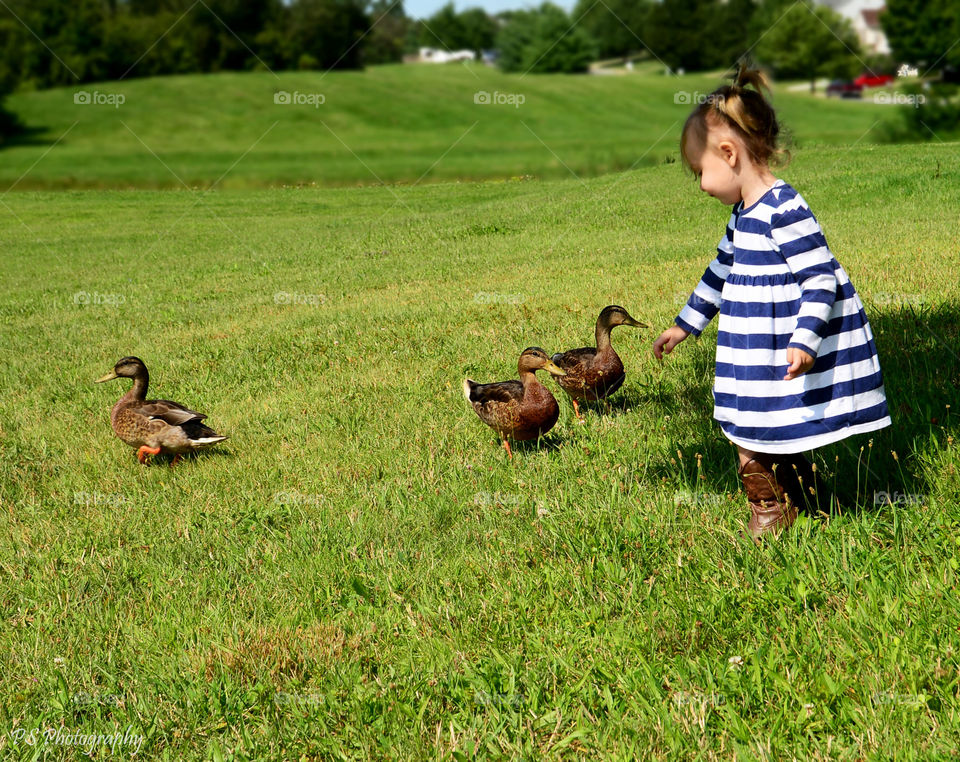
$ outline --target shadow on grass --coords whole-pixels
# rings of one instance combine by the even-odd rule
[[[643,401],[643,395],[635,388],[622,388],[607,399],[595,402],[585,401],[579,401],[580,409],[585,418],[591,415],[605,417],[616,418],[625,414],[629,415],[633,413]],[[572,413],[573,408],[568,399],[567,403]]]
[[[232,459],[236,457],[230,450],[213,448],[215,449],[202,449],[182,454],[176,468],[186,466],[191,462],[196,461],[200,461],[212,458],[217,459],[221,458]],[[168,453],[162,453],[150,457],[149,465],[164,466],[172,467],[175,456]]]
[[[510,441],[510,446],[515,456],[522,454],[528,454],[540,452],[559,452],[566,443],[562,437],[554,433],[548,433],[547,435],[536,439],[524,441]]]
[[[817,462],[833,472],[831,487],[835,485],[842,505],[853,503],[855,512],[882,511],[899,504],[926,504],[938,487],[930,467],[942,442],[957,431],[957,411],[950,407],[958,398],[957,389],[960,384],[960,304],[946,303],[935,306],[904,304],[867,307],[879,354],[892,426],[871,434],[848,439],[817,450]]]
[[[0,114],[0,150],[20,146],[44,146],[51,145],[54,141],[49,137],[47,128],[41,127],[26,126],[17,122],[10,125],[3,126],[3,113]],[[41,139],[40,135],[47,135]]]
[[[957,432],[960,411],[955,409],[960,385],[960,305],[949,303],[934,306],[906,304],[867,307],[880,358],[892,426],[870,434],[851,437],[807,454],[816,465],[829,492],[835,493],[836,503],[821,512],[855,514],[882,511],[893,505],[926,505],[938,487],[931,466],[943,442]],[[698,346],[673,374],[657,374],[655,383],[644,383],[626,389],[609,401],[612,416],[642,407],[672,419],[686,430],[682,440],[695,442],[696,451],[703,455],[700,473],[703,491],[722,493],[739,489],[736,453],[713,419],[713,339]],[[651,469],[655,479],[676,480],[679,469],[685,484],[695,484],[698,473],[692,457],[677,463],[673,433]]]

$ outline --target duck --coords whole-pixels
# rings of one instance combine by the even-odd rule
[[[583,347],[552,355],[552,362],[565,371],[564,375],[556,377],[556,381],[571,399],[578,422],[585,423],[578,404],[580,400],[595,401],[605,399],[621,387],[625,379],[625,370],[620,358],[611,344],[611,332],[616,326],[625,325],[640,328],[648,328],[648,324],[635,320],[622,306],[610,305],[601,310],[596,323],[595,332],[596,347]]]
[[[541,347],[528,347],[520,354],[518,362],[519,380],[510,380],[484,384],[480,384],[468,378],[463,381],[463,395],[473,407],[480,419],[497,432],[509,457],[513,457],[509,441],[527,441],[544,435],[554,426],[559,416],[559,406],[554,396],[536,377],[536,370],[545,370],[554,376],[561,377],[565,375],[564,371],[556,365]]]
[[[149,374],[145,364],[139,357],[127,356],[119,360],[110,372],[98,379],[97,384],[120,378],[133,378],[133,385],[112,408],[111,415],[112,428],[118,437],[129,445],[136,448],[138,461],[145,465],[149,456],[166,453],[175,455],[171,465],[175,465],[184,453],[211,446],[225,440],[227,436],[219,434],[202,422],[207,416],[170,400],[146,400],[149,381]]]

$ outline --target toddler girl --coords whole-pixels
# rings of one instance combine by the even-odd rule
[[[762,73],[741,66],[733,84],[718,88],[691,112],[682,131],[681,150],[684,162],[700,180],[700,189],[734,208],[716,256],[672,326],[655,339],[653,351],[658,360],[691,334],[698,336],[719,311],[713,414],[727,437],[739,447],[739,472],[752,510],[748,528],[754,538],[789,527],[797,517],[797,507],[814,487],[814,473],[802,452],[854,435],[877,430],[890,424],[880,367],[872,334],[863,306],[847,275],[829,249],[818,222],[797,190],[772,175],[768,162],[779,154],[777,119],[760,88],[768,86]]]

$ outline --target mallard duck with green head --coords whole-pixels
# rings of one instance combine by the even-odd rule
[[[544,350],[538,347],[529,347],[522,352],[518,361],[519,380],[510,380],[485,384],[479,384],[468,378],[463,381],[463,393],[482,421],[495,430],[502,439],[504,448],[512,459],[509,440],[524,441],[535,439],[547,433],[555,424],[559,416],[559,405],[550,391],[540,383],[535,372],[542,369],[557,377],[564,377],[564,371],[551,361]]]
[[[133,385],[111,409],[111,424],[117,436],[131,446],[137,448],[137,456],[140,463],[145,463],[148,457],[162,452],[175,455],[171,465],[176,465],[182,454],[222,442],[228,437],[219,434],[201,422],[208,417],[171,400],[145,400],[150,377],[143,361],[136,357],[128,356],[118,361],[111,372],[98,379],[96,384],[119,378],[133,378]]]
[[[595,329],[595,347],[586,347],[555,354],[551,359],[558,366],[565,371],[565,375],[557,377],[557,382],[571,398],[575,414],[580,423],[584,422],[578,404],[580,400],[595,401],[604,399],[619,389],[625,380],[625,371],[621,360],[611,344],[611,332],[616,326],[624,325],[641,328],[650,327],[645,323],[635,320],[623,307],[611,305],[604,308],[598,317]]]

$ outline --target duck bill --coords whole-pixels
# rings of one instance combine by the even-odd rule
[[[551,374],[555,376],[565,376],[568,374],[552,361],[548,361],[542,368],[547,371]]]
[[[95,383],[101,383],[118,378],[116,371],[112,371],[105,375],[100,378],[96,379]]]
[[[651,326],[644,322],[636,320],[632,318],[627,319],[625,323],[626,325],[639,328],[648,328]]]

